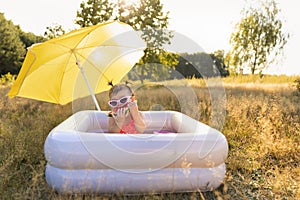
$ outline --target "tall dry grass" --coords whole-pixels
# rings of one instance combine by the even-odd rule
[[[223,185],[215,191],[203,193],[199,192],[187,193],[154,194],[131,196],[120,194],[111,194],[99,195],[95,194],[81,195],[63,195],[51,190],[45,181],[44,172],[46,163],[43,151],[44,141],[51,129],[72,114],[72,105],[60,106],[21,98],[9,99],[5,96],[9,88],[4,86],[0,89],[0,192],[2,199],[300,199],[299,183],[300,163],[300,124],[300,95],[291,87],[275,87],[271,89],[266,89],[262,87],[244,87],[240,85],[236,87],[232,86],[226,88],[226,95],[225,120],[222,130],[228,141],[230,150],[226,161],[227,171],[225,180]],[[214,125],[212,121],[212,103],[209,90],[202,84],[196,84],[196,79],[184,85],[179,84],[173,87],[156,84],[147,84],[136,89],[136,93],[140,110],[172,110],[183,111],[187,114],[209,125]],[[186,95],[186,86],[192,87],[197,99],[196,104],[189,102],[191,98]],[[97,95],[102,108],[107,109],[107,93]]]

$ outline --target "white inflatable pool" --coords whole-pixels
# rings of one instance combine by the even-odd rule
[[[45,155],[47,160],[46,179],[49,185],[59,192],[70,193],[147,193],[195,191],[199,190],[203,191],[212,190],[218,187],[223,181],[226,169],[224,163],[228,153],[228,146],[225,136],[218,131],[181,113],[173,111],[153,111],[143,112],[147,126],[147,131],[142,134],[115,134],[107,133],[108,118],[106,112],[92,111],[81,111],[71,116],[51,131],[45,142]]]

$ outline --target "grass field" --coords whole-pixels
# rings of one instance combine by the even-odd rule
[[[203,80],[194,79],[183,82],[177,80],[166,82],[162,84],[148,84],[137,89],[136,93],[140,110],[156,110],[161,109],[182,111],[182,106],[189,109],[183,109],[185,113],[211,126],[221,127],[229,143],[229,155],[226,161],[227,173],[223,184],[215,191],[203,193],[199,192],[187,193],[153,194],[134,196],[128,196],[121,194],[91,195],[61,195],[50,189],[45,181],[44,172],[46,163],[43,151],[44,142],[50,130],[73,113],[75,103],[64,106],[57,105],[21,98],[8,99],[7,94],[9,86],[0,86],[0,193],[2,199],[219,199],[300,199],[300,112],[300,95],[292,85],[294,80],[288,79],[274,82],[263,79],[242,81],[229,78],[222,80],[226,95],[225,114],[225,120],[222,127],[211,122],[214,117],[210,92]],[[189,104],[190,97],[185,95],[187,87],[192,88],[197,99],[196,104]],[[102,109],[108,109],[106,102],[108,97],[106,93],[101,93],[98,97]],[[184,99],[178,102],[178,96]],[[187,102],[186,106],[181,102]],[[199,114],[195,112],[198,108]]]

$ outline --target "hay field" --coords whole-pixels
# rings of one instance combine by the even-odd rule
[[[179,80],[166,83],[147,84],[136,88],[136,94],[140,110],[174,110],[181,111],[207,124],[221,129],[229,142],[229,155],[226,161],[227,172],[224,183],[215,191],[203,193],[199,192],[187,193],[151,194],[134,196],[129,196],[121,194],[114,194],[98,195],[94,194],[84,195],[61,195],[50,189],[45,181],[44,172],[46,163],[43,151],[44,142],[50,130],[73,113],[75,104],[70,104],[63,106],[46,103],[20,98],[9,99],[6,95],[10,86],[0,86],[0,192],[2,199],[219,199],[300,199],[300,178],[300,95],[290,83],[280,83],[276,84],[266,83],[237,83],[233,81],[229,82],[224,81],[226,100],[223,104],[225,111],[220,113],[226,118],[223,124],[214,123],[211,119],[218,119],[212,108],[213,102],[210,95],[213,89],[209,90],[201,80],[193,79],[180,84]],[[102,93],[97,96],[102,109],[107,109],[107,93]],[[186,87],[192,89],[198,100],[191,105],[189,96],[185,95]]]

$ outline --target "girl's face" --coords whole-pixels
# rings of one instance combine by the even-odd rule
[[[130,97],[129,101],[133,100],[132,99],[132,95],[128,90],[124,89],[122,90],[121,90],[115,94],[112,94],[111,99],[112,100],[116,100],[118,101],[119,104],[115,107],[111,108],[114,110],[112,111],[116,111],[121,108],[127,107],[128,103],[129,102],[127,102],[123,104],[119,101],[118,100],[122,99],[123,98],[128,96]]]

